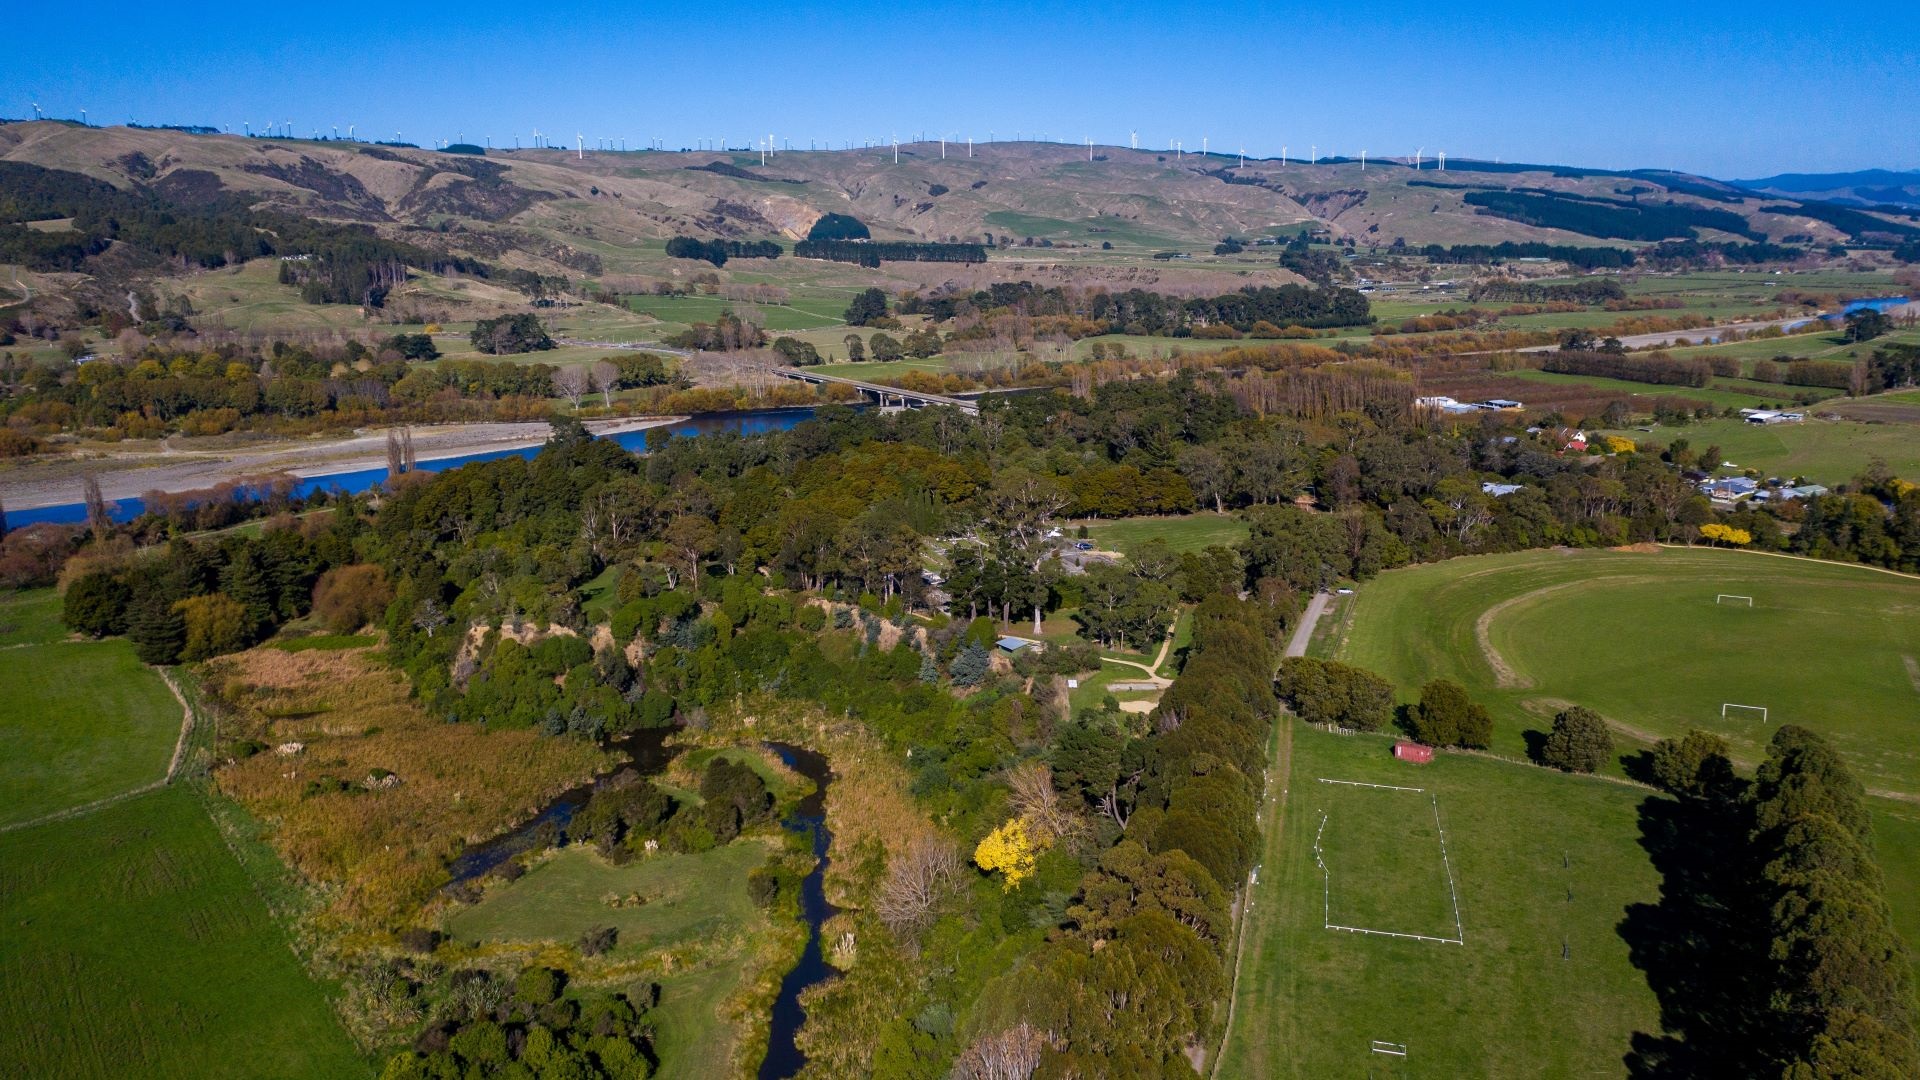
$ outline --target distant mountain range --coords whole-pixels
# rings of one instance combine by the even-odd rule
[[[1730,181],[1733,185],[1755,191],[1799,198],[1815,198],[1829,201],[1862,205],[1888,205],[1920,207],[1920,171],[1899,171],[1872,169],[1838,173],[1786,173],[1758,179]]]

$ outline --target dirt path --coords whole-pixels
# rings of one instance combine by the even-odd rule
[[[1110,657],[1102,656],[1101,661],[1136,668],[1146,673],[1147,678],[1162,688],[1171,685],[1172,680],[1158,674],[1157,670],[1164,662],[1170,650],[1177,622],[1167,628],[1159,652],[1150,664]]]
[[[1262,835],[1261,858],[1254,871],[1254,882],[1249,883],[1241,905],[1228,1000],[1229,1007],[1218,1046],[1207,1075],[1210,1080],[1218,1077],[1233,1030],[1237,1007],[1239,982],[1244,965],[1258,879],[1269,862],[1280,872],[1285,837],[1284,828],[1288,805],[1293,727],[1289,715],[1276,717],[1276,735],[1273,758],[1266,772],[1265,802],[1261,814]],[[1312,623],[1324,609],[1324,603],[1317,608],[1311,600],[1303,623],[1310,637]],[[1267,942],[1257,942],[1254,947],[1257,956],[1266,946]],[[1326,594],[1319,594],[1315,599],[1323,599]]]
[[[1494,673],[1497,687],[1511,689],[1528,689],[1533,685],[1532,681],[1519,674],[1494,647],[1490,638],[1491,624],[1502,614],[1516,606],[1544,595],[1586,583],[1585,581],[1572,581],[1544,587],[1500,602],[1486,609],[1476,620],[1474,630],[1476,639],[1483,656]]]
[[[1303,657],[1309,646],[1318,621],[1324,615],[1331,600],[1331,594],[1321,592],[1315,594],[1309,601],[1295,630],[1284,652],[1285,657]]]

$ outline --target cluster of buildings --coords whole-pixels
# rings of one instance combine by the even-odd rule
[[[1755,408],[1744,408],[1739,411],[1749,424],[1767,425],[1785,423],[1798,423],[1805,421],[1805,414],[1801,412],[1759,409]]]
[[[1449,396],[1428,396],[1415,399],[1414,406],[1450,414],[1462,414],[1480,411],[1517,411],[1524,408],[1523,403],[1513,399],[1495,398],[1477,402],[1461,402]]]
[[[1781,502],[1819,497],[1828,494],[1828,488],[1815,484],[1792,485],[1775,478],[1763,482],[1746,476],[1723,477],[1701,480],[1698,487],[1719,507],[1725,509],[1743,501],[1760,502]]]

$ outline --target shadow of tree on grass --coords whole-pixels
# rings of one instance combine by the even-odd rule
[[[1636,1032],[1625,1061],[1631,1076],[1648,1080],[1687,1078],[1746,1078],[1771,1074],[1771,1040],[1765,1029],[1770,981],[1756,875],[1749,853],[1747,815],[1739,798],[1683,799],[1650,796],[1639,808],[1641,843],[1663,878],[1659,903],[1631,905],[1618,928],[1636,967],[1644,972],[1661,1005],[1661,1033]]]

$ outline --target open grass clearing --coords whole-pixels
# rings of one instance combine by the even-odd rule
[[[767,928],[767,917],[747,895],[746,875],[766,862],[774,841],[748,838],[700,854],[651,856],[617,868],[581,845],[556,852],[515,882],[496,886],[476,905],[454,910],[445,923],[455,940],[480,942],[484,950],[556,942],[568,947],[590,928],[612,926],[619,935],[605,962],[646,968],[661,984],[660,1004],[650,1016],[655,1026],[655,1048],[662,1061],[661,1077],[701,1078],[724,1075],[740,1032],[724,1015],[725,1002],[735,994]],[[643,903],[613,907],[608,899],[644,899]]]
[[[1766,475],[1788,478],[1799,476],[1832,487],[1859,475],[1875,458],[1886,462],[1896,475],[1920,479],[1920,430],[1911,424],[1870,423],[1812,418],[1802,423],[1759,425],[1740,419],[1718,419],[1677,426],[1656,426],[1651,433],[1635,430],[1612,432],[1628,438],[1657,442],[1663,445],[1684,437],[1695,450],[1718,444],[1724,460],[1740,470],[1755,469]]]
[[[65,642],[26,646],[0,651],[0,824],[23,822],[123,793],[164,778],[182,725],[182,710],[158,674],[138,661],[128,641],[119,638],[96,642]]]
[[[1139,517],[1104,521],[1096,519],[1085,521],[1089,536],[1099,550],[1117,551],[1130,556],[1142,545],[1154,540],[1163,540],[1175,553],[1196,552],[1212,546],[1235,546],[1250,536],[1250,526],[1239,515],[1204,513],[1164,517]]]
[[[478,904],[454,910],[446,919],[446,931],[456,939],[488,943],[575,942],[589,928],[611,925],[620,931],[612,958],[632,958],[659,948],[723,939],[760,924],[763,919],[746,894],[746,874],[767,862],[768,844],[751,838],[698,854],[659,854],[616,867],[582,845],[569,846],[534,866],[519,880],[494,887]],[[615,907],[609,900],[637,897],[643,902]]]
[[[1410,701],[1426,681],[1443,676],[1458,680],[1495,713],[1495,750],[1518,757],[1526,752],[1526,731],[1544,730],[1561,702],[1594,708],[1613,723],[1623,748],[1701,728],[1728,738],[1737,761],[1751,768],[1780,723],[1802,724],[1831,738],[1869,787],[1920,796],[1920,747],[1912,731],[1920,700],[1904,660],[1920,649],[1920,580],[1845,565],[1709,549],[1662,549],[1651,552],[1553,550],[1464,558],[1388,572],[1360,587],[1341,659],[1381,673]],[[1768,721],[1720,714],[1728,702],[1768,707]],[[1754,606],[1715,603],[1722,593],[1752,596]]]
[[[0,1028],[0,1058],[9,1076],[24,1078],[318,1078],[373,1076],[335,1020],[322,987],[308,978],[261,900],[191,790],[175,785],[75,818],[0,835],[0,924],[0,995],[11,1021]]]
[[[1295,723],[1290,732],[1290,770],[1272,777],[1263,815],[1263,856],[1243,931],[1245,942],[1231,1027],[1217,1076],[1238,1078],[1368,1076],[1627,1076],[1624,1059],[1635,1031],[1658,1032],[1659,1005],[1617,929],[1630,906],[1659,898],[1659,877],[1638,842],[1637,809],[1648,791],[1469,755],[1442,755],[1426,767],[1396,762],[1382,736],[1336,736]],[[1424,788],[1439,802],[1465,933],[1463,945],[1326,930],[1324,885],[1313,848],[1326,787],[1319,776]],[[1327,847],[1336,854],[1334,885],[1360,876],[1354,860],[1370,858],[1375,901],[1408,918],[1436,884],[1445,892],[1435,841],[1386,819],[1388,807],[1365,796],[1406,796],[1410,818],[1422,794],[1355,791],[1363,798],[1336,804]],[[1406,1046],[1405,1059],[1373,1053],[1374,1040]],[[1388,858],[1388,851],[1407,854],[1404,870]]]

